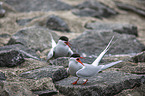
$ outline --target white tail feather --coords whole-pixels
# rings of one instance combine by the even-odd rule
[[[51,33],[49,31],[50,37],[51,35],[51,40],[52,48],[54,48],[56,46],[56,42],[55,42]]]
[[[102,58],[105,54],[110,48],[111,46],[110,45],[112,41],[114,38],[114,36],[113,36],[107,46],[104,50],[98,57],[92,64],[94,66],[98,66],[99,63]]]

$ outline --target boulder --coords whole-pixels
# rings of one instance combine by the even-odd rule
[[[112,43],[112,45],[110,49],[107,53],[108,54],[129,54],[136,53],[140,52],[145,49],[145,46],[138,41],[135,36],[131,35],[124,34],[120,34],[116,32],[113,32],[109,30],[104,31],[96,30],[91,30],[87,31],[82,34],[75,39],[71,40],[71,43],[73,48],[72,48],[74,51],[74,53],[76,49],[79,54],[87,56],[96,55],[96,56],[100,54],[105,48],[109,42],[113,35],[115,37]],[[114,45],[113,43],[115,43]],[[75,49],[74,47],[75,45]]]
[[[110,8],[106,5],[100,2],[94,1],[96,0],[92,0],[90,1],[86,1],[82,3],[77,5],[77,6],[74,7],[78,9],[73,10],[72,13],[79,16],[88,16],[100,18],[105,17],[109,17],[113,15],[116,15],[118,13],[116,11]]]
[[[138,36],[138,33],[137,26],[129,24],[125,24],[115,23],[108,23],[98,22],[95,22],[91,23],[87,23],[85,24],[85,28],[94,30],[99,31],[100,30],[105,31],[103,30],[108,30],[122,34],[128,34]]]
[[[12,45],[8,45],[1,47],[0,46],[0,51],[5,51],[16,50],[22,54],[24,58],[32,58],[37,60],[41,60],[40,59],[39,57],[33,49],[30,49],[20,44],[14,44]]]
[[[55,15],[50,15],[52,16],[49,16],[46,22],[46,27],[48,27],[50,29],[58,31],[66,32],[70,32],[70,30],[68,26],[65,21],[61,18]]]
[[[67,77],[68,76],[66,70],[61,66],[51,66],[50,64],[50,66],[37,69],[25,72],[24,72],[18,75],[24,78],[33,79],[38,79],[46,77],[51,77],[53,81],[57,81]]]
[[[16,0],[6,0],[8,1],[4,1],[14,7],[17,11],[22,12],[38,11],[51,11],[64,10],[68,10],[72,9],[72,6],[69,5],[59,0],[40,0],[42,1],[36,0],[26,0],[22,1]]]
[[[115,3],[118,8],[128,11],[131,11],[136,13],[142,16],[145,16],[145,9],[142,9],[135,6],[129,4],[125,4],[120,2],[117,2]]]
[[[89,81],[84,85],[81,84],[84,82],[82,78],[79,80],[77,85],[72,85],[71,83],[75,81],[76,81],[77,78],[76,77],[72,77],[66,78],[62,80],[55,82],[55,85],[56,87],[59,91],[61,93],[68,96],[85,96],[83,95],[90,96],[112,96],[119,93],[120,92],[127,89],[131,89],[135,87],[135,86],[138,87],[141,85],[143,79],[144,81],[145,77],[132,74],[122,72],[112,71],[107,71],[105,72],[99,73],[98,75],[93,77],[89,78]]]
[[[0,51],[0,67],[13,67],[19,65],[25,61],[22,54],[19,52],[15,50],[10,50],[12,51]]]
[[[6,78],[5,73],[1,72],[0,73],[0,80],[6,80],[7,76]]]
[[[36,51],[44,51],[42,50],[47,49],[51,48],[51,38],[50,33],[51,33],[54,39],[54,40],[58,40],[58,38],[57,34],[56,34],[45,28],[43,28],[34,26],[32,27],[27,27],[23,29],[22,29],[12,36],[13,37],[9,40],[8,45],[17,44],[21,44],[31,49],[34,49]]]

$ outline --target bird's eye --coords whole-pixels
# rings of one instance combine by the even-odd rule
[[[79,58],[75,59],[78,60],[79,60]]]

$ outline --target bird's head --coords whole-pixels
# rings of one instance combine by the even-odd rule
[[[59,41],[63,42],[64,43],[70,47],[69,39],[65,36],[61,36],[59,39]]]
[[[80,58],[86,59],[83,57],[82,57],[78,54],[73,54],[73,56],[72,54],[70,58],[72,58],[76,60],[76,61],[80,63],[84,66],[86,66],[81,62]]]

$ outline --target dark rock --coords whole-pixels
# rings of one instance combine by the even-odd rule
[[[114,71],[106,71],[108,72],[104,72],[100,73],[96,76],[89,78],[89,81],[84,85],[80,85],[84,82],[82,78],[79,81],[77,85],[72,85],[71,83],[75,81],[76,81],[77,78],[76,77],[72,77],[66,78],[60,81],[55,82],[55,85],[56,87],[59,91],[61,93],[68,96],[112,96],[116,94],[117,94],[123,90],[128,89],[135,88],[133,87],[138,87],[142,84],[142,80],[144,80],[145,78],[145,77],[140,76],[127,73]]]
[[[68,10],[72,9],[72,6],[69,5],[59,0],[40,0],[42,1],[38,0],[30,0],[32,1],[28,0],[24,0],[22,1],[16,0],[6,0],[5,2],[9,4],[14,7],[17,11],[22,12],[37,11],[49,11],[64,10]]]
[[[0,51],[5,51],[16,50],[20,52],[23,56],[25,58],[31,58],[35,59],[40,60],[39,56],[36,55],[35,51],[24,46],[20,44],[16,44],[12,45],[9,45],[1,47],[0,46]]]
[[[58,91],[48,90],[45,90],[41,91],[33,91],[33,93],[38,95],[41,96],[52,96],[58,93],[56,92]]]
[[[45,28],[43,28],[34,26],[32,27],[27,27],[23,29],[22,29],[12,36],[13,37],[9,40],[8,45],[17,44],[21,44],[31,49],[34,49],[36,51],[44,51],[42,50],[47,49],[51,48],[51,38],[50,33],[51,33],[54,39],[54,40],[58,40],[58,38],[57,34],[56,34]]]
[[[47,20],[46,25],[48,28],[53,30],[66,32],[70,32],[70,30],[68,26],[64,20],[57,16],[53,15],[52,15],[50,16],[49,16]]]
[[[5,82],[7,81],[3,82],[5,81],[0,81],[0,96],[38,96],[34,94],[33,94],[25,84],[16,82]]]
[[[11,36],[8,34],[0,34],[0,37],[5,38],[7,38]]]
[[[104,23],[98,22],[94,22],[92,23],[87,23],[85,26],[85,28],[89,29],[98,30],[103,30],[101,31],[106,30],[108,30],[122,34],[128,34],[138,36],[137,26],[129,24],[125,24],[113,23]]]
[[[2,8],[3,2],[0,2],[0,18],[5,16],[6,12],[6,10]]]
[[[112,36],[116,36],[115,37],[113,41],[112,44],[115,43],[110,49],[107,53],[108,54],[125,54],[138,53],[142,51],[144,48],[145,50],[145,46],[138,41],[135,36],[131,35],[123,34],[121,34],[107,30],[107,31],[94,30],[90,30],[88,31],[87,31],[79,36],[75,39],[71,40],[71,41],[72,46],[75,46],[75,48],[71,48],[75,51],[76,49],[77,51],[80,55],[84,55],[88,56],[95,55],[97,56],[98,55],[102,52],[109,42],[112,37]],[[115,44],[116,39],[117,41]]]
[[[32,18],[24,19],[16,20],[17,24],[20,24],[18,25],[22,26],[26,25],[34,19],[38,17],[34,17]]]
[[[74,7],[78,8],[77,9],[72,11],[73,13],[74,14],[80,16],[90,16],[99,18],[104,17],[109,17],[113,15],[116,15],[117,13],[117,12],[110,8],[106,5],[102,3],[95,1],[91,1],[93,0],[89,1],[86,1],[81,4],[80,4]]]
[[[140,53],[139,53],[133,57],[132,56],[132,61],[136,63],[141,62],[145,62],[145,51],[144,51]]]
[[[0,51],[0,67],[13,67],[19,65],[25,61],[21,53],[15,50],[10,50],[12,51]]]
[[[62,79],[66,77],[67,77],[67,73],[65,69],[61,66],[49,66],[47,67],[41,68],[30,71],[24,72],[20,74],[20,76],[25,78],[32,79],[37,79],[47,77],[51,77],[53,81],[57,81]]]
[[[140,8],[138,8],[134,6],[128,4],[124,4],[120,2],[117,2],[115,3],[118,8],[128,11],[132,11],[140,15],[145,16],[145,10]]]
[[[4,73],[2,72],[0,72],[0,80],[6,80],[6,77]]]

